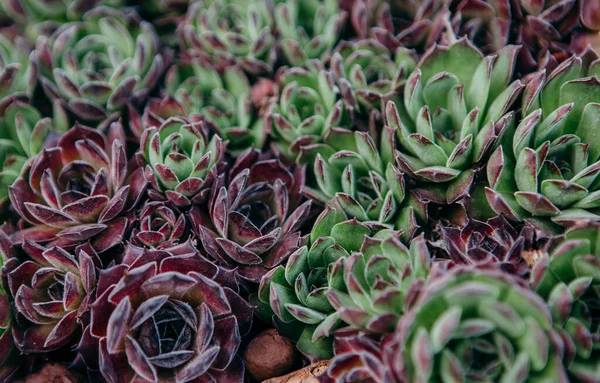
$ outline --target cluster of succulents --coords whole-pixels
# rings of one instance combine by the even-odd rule
[[[600,382],[600,11],[598,1],[572,0],[148,0],[0,0],[0,383],[22,380],[50,365],[60,365],[87,382],[205,382],[244,383],[271,377],[268,357],[251,358],[253,342],[265,333],[286,338],[284,355],[300,355],[272,371],[291,372],[313,362],[329,361],[319,382]]]

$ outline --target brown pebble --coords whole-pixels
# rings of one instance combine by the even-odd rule
[[[245,351],[244,356],[248,373],[255,379],[259,381],[281,375],[289,371],[295,363],[296,353],[293,343],[288,339],[279,335],[275,329],[270,329],[261,333],[252,340]]]

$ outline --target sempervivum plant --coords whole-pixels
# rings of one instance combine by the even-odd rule
[[[274,146],[288,158],[295,159],[301,147],[310,144],[321,143],[331,128],[336,127],[342,127],[349,128],[352,124],[352,108],[342,97],[331,72],[324,69],[323,64],[317,61],[311,61],[310,69],[295,67],[284,71],[281,75],[279,81],[280,94],[277,102],[271,104],[265,117],[271,127],[270,131]]]
[[[191,5],[178,29],[179,44],[181,51],[191,56],[201,56],[219,67],[238,64],[248,72],[254,74],[271,72],[276,59],[275,50],[275,40],[272,29],[273,25],[273,5],[272,1],[242,0],[202,0]]]
[[[600,323],[599,319],[600,307],[600,223],[596,222],[577,225],[566,232],[565,239],[549,254],[544,254],[535,265],[532,274],[532,288],[548,302],[555,323],[565,343],[565,351],[564,362],[573,381],[591,382],[600,380]]]
[[[293,66],[304,66],[308,60],[315,59],[325,60],[331,55],[331,51],[337,43],[342,25],[345,19],[345,13],[339,10],[338,0],[279,0],[274,12],[274,19],[280,41],[279,43],[286,61]]]
[[[121,243],[128,221],[123,215],[130,208],[136,204],[146,187],[143,169],[139,169],[128,175],[128,163],[123,143],[125,139],[121,124],[113,122],[108,137],[96,130],[79,125],[74,126],[59,139],[56,146],[45,149],[29,162],[21,177],[9,189],[9,196],[14,208],[22,219],[33,226],[24,229],[12,235],[19,243],[24,238],[39,242],[48,242],[64,247],[69,247],[91,240],[95,249],[101,252]]]
[[[207,119],[209,128],[224,140],[228,141],[228,150],[237,154],[252,146],[257,149],[263,148],[266,136],[263,120],[259,119],[251,100],[251,88],[249,80],[239,66],[229,66],[220,71],[199,58],[182,58],[178,64],[171,67],[166,74],[164,93],[175,98],[184,108],[188,117],[201,118]]]
[[[328,288],[327,297],[342,321],[352,327],[370,332],[382,334],[392,332],[402,315],[414,301],[415,293],[427,277],[431,263],[431,257],[423,235],[413,239],[410,244],[410,249],[403,245],[395,233],[385,231],[377,234],[379,238],[365,237],[359,252],[352,253],[349,257],[341,257],[328,269]]]
[[[403,47],[396,49],[392,60],[390,52],[385,46],[373,39],[355,41],[354,42],[342,41],[336,48],[331,59],[330,66],[344,98],[354,109],[359,114],[367,117],[372,113],[380,114],[381,108],[388,100],[396,100],[401,92],[404,82],[416,66],[416,58],[414,52]]]
[[[429,198],[440,203],[451,203],[467,195],[477,169],[512,122],[512,113],[507,113],[523,87],[519,80],[510,83],[518,47],[508,45],[495,56],[484,56],[468,40],[464,38],[448,46],[434,46],[421,59],[418,67],[408,79],[405,87],[403,104],[388,103],[386,110],[387,124],[399,131],[398,166],[408,175],[421,181],[420,187],[425,190]]]
[[[180,207],[190,206],[194,202],[200,202],[206,198],[210,187],[217,176],[225,150],[225,144],[218,136],[214,136],[209,141],[205,122],[190,123],[178,118],[169,118],[159,127],[152,126],[144,131],[140,141],[140,148],[147,163],[145,174],[148,178],[151,186],[150,197],[157,200],[167,200]]]
[[[0,76],[3,84],[0,90],[0,115],[3,115],[4,110],[13,100],[28,101],[32,95],[37,83],[37,66],[35,62],[32,58],[30,47],[22,37],[16,36],[12,38],[4,35],[0,35]]]
[[[244,365],[237,353],[242,337],[251,328],[252,308],[230,287],[222,284],[215,272],[216,268],[195,254],[176,256],[163,250],[147,250],[134,259],[127,260],[103,272],[99,279],[98,298],[92,307],[91,323],[91,334],[99,340],[99,358],[100,370],[107,381],[113,383],[137,381],[144,382],[244,382]]]
[[[0,381],[10,381],[11,377],[16,371],[20,364],[20,358],[14,343],[12,328],[14,319],[13,316],[13,309],[11,305],[12,299],[6,276],[7,272],[18,266],[18,262],[14,257],[14,252],[12,244],[7,234],[0,230]]]
[[[98,274],[97,268],[102,266],[100,259],[89,243],[79,246],[71,253],[57,246],[46,248],[26,240],[22,247],[30,259],[13,268],[6,276],[14,302],[15,311],[22,316],[15,325],[14,337],[17,347],[24,353],[46,352],[68,345],[74,346],[79,343],[82,330],[89,325],[88,319],[90,304],[94,301]]]
[[[332,357],[332,332],[340,323],[339,315],[326,297],[329,289],[328,268],[341,257],[348,257],[352,251],[359,251],[365,236],[390,235],[387,230],[382,231],[383,227],[363,224],[354,219],[348,220],[342,210],[333,204],[327,206],[316,221],[310,235],[311,245],[300,247],[289,258],[285,266],[281,265],[271,271],[262,278],[258,291],[259,313],[263,319],[274,322],[279,330],[297,342],[297,348],[312,360]]]
[[[139,226],[133,228],[130,235],[131,243],[139,247],[162,249],[170,249],[178,245],[186,242],[189,236],[187,219],[185,215],[180,213],[176,208],[170,206],[164,202],[158,201],[152,201],[143,205],[139,213]]]
[[[395,166],[394,153],[396,145],[397,130],[385,125],[380,133],[380,145],[376,144],[371,136],[365,132],[355,132],[333,127],[328,133],[325,139],[326,144],[315,144],[303,147],[301,151],[301,159],[317,153],[314,162],[314,175],[318,188],[305,187],[305,193],[315,200],[325,204],[335,199],[350,218],[355,218],[361,222],[374,222],[404,231],[403,238],[407,243],[417,228],[417,221],[423,222],[426,218],[426,206],[413,194],[406,191],[403,173]]]
[[[0,200],[8,196],[8,186],[12,185],[21,174],[27,163],[41,151],[44,146],[52,144],[59,132],[66,130],[66,126],[62,125],[65,121],[63,111],[57,104],[55,119],[43,118],[38,110],[32,106],[21,101],[14,101],[3,111],[3,117],[0,121],[0,163]]]
[[[506,274],[495,271],[460,268],[449,273],[432,277],[423,288],[412,310],[402,318],[394,335],[388,339],[382,347],[382,363],[376,369],[386,382],[473,381],[521,382],[534,381],[567,382],[566,372],[561,360],[561,341],[553,327],[552,316],[544,301],[532,291],[518,285]]]
[[[490,219],[486,222],[470,220],[466,226],[461,228],[453,227],[441,227],[443,243],[442,247],[450,262],[454,265],[472,265],[478,268],[498,268],[507,273],[522,277],[528,276],[532,266],[550,243],[547,238],[539,238],[534,228],[529,225],[523,225],[519,230],[514,226],[503,216],[499,216]]]
[[[600,114],[600,82],[597,77],[582,77],[586,72],[579,57],[572,57],[560,66],[545,79],[544,72],[539,73],[528,85],[523,98],[523,111],[527,113],[515,130],[514,136],[494,152],[488,163],[487,174],[490,187],[486,189],[487,198],[494,211],[514,220],[528,220],[541,225],[549,225],[553,222],[567,225],[584,218],[595,217],[600,203],[600,146],[596,137],[596,120]],[[599,66],[595,65],[589,68],[589,75],[597,73]]]
[[[243,278],[253,283],[258,283],[263,275],[286,260],[304,241],[300,230],[310,213],[311,201],[301,203],[300,190],[304,183],[304,167],[294,166],[290,169],[276,158],[267,158],[257,150],[249,149],[238,158],[227,176],[214,183],[208,206],[208,213],[198,210],[195,216],[194,226],[199,225],[199,237],[206,252],[220,264],[229,268],[236,268],[236,272]]]
[[[79,121],[88,121],[100,124],[119,115],[128,102],[142,102],[154,87],[165,69],[165,62],[159,50],[160,46],[158,38],[151,24],[141,20],[133,13],[126,13],[105,7],[97,7],[85,14],[82,22],[66,23],[48,38],[40,38],[37,42],[35,54],[41,75],[40,81],[47,96],[51,99],[63,99]]]

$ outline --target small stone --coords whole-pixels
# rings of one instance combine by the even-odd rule
[[[38,372],[27,376],[19,382],[28,383],[81,383],[85,381],[83,377],[70,371],[64,366],[60,364],[47,364]]]
[[[284,374],[289,371],[294,365],[296,357],[295,347],[289,339],[279,335],[275,329],[270,329],[261,333],[250,342],[244,354],[244,358],[247,370],[254,379],[260,381]]]

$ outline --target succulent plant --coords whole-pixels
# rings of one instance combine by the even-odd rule
[[[485,222],[474,220],[470,220],[464,228],[450,227],[440,227],[443,242],[442,246],[445,253],[452,265],[472,265],[477,268],[497,268],[507,273],[524,278],[528,277],[532,266],[549,245],[551,241],[547,238],[540,238],[534,227],[525,224],[519,229],[511,224],[504,216],[497,216]]]
[[[12,328],[14,320],[13,316],[12,299],[6,276],[6,272],[17,266],[18,262],[14,257],[14,253],[12,244],[7,234],[0,230],[0,381],[9,381],[20,365],[20,357],[14,343]]]
[[[159,127],[152,126],[144,131],[140,141],[140,148],[147,163],[145,172],[151,186],[150,197],[157,200],[167,200],[179,207],[188,207],[194,202],[199,202],[206,199],[211,185],[218,175],[217,169],[221,163],[225,149],[225,143],[216,135],[209,141],[205,122],[189,123],[177,118],[169,118]]]
[[[46,94],[51,100],[62,99],[66,101],[70,111],[75,115],[79,122],[88,121],[102,126],[115,119],[129,102],[142,102],[157,83],[167,64],[161,53],[158,38],[151,24],[141,20],[133,13],[126,13],[105,7],[98,7],[85,13],[81,22],[69,23],[62,26],[48,38],[43,37],[38,40],[35,53],[40,72],[40,82]]]
[[[278,2],[274,10],[274,20],[277,30],[281,48],[286,61],[293,66],[304,66],[308,60],[314,59],[325,60],[331,53],[338,40],[342,25],[345,19],[345,13],[340,11],[338,5],[338,0],[285,0]]]
[[[79,343],[77,337],[88,324],[87,318],[91,302],[95,299],[95,291],[97,283],[98,269],[102,264],[99,257],[89,243],[79,246],[71,254],[58,246],[46,248],[26,240],[23,244],[23,248],[31,260],[25,261],[7,273],[8,286],[15,303],[15,311],[26,319],[20,321],[13,332],[17,346],[24,354],[46,352],[70,345],[74,346]]]
[[[268,322],[273,321],[279,330],[297,342],[297,348],[312,360],[331,358],[332,354],[332,332],[341,322],[338,314],[327,298],[329,287],[328,275],[331,265],[341,257],[348,257],[352,251],[359,251],[365,236],[376,236],[384,227],[364,224],[353,219],[349,221],[342,210],[329,204],[314,223],[310,237],[311,247],[306,245],[299,248],[290,256],[285,266],[281,265],[273,269],[261,279],[258,294],[259,315]]]
[[[596,178],[600,171],[600,147],[595,137],[596,119],[600,112],[597,103],[600,99],[600,82],[597,77],[581,77],[587,73],[580,58],[574,56],[562,64],[545,79],[544,72],[540,72],[528,85],[523,97],[524,117],[506,143],[496,149],[490,158],[487,168],[487,175],[490,187],[486,189],[487,198],[494,211],[513,220],[527,220],[552,231],[552,222],[567,226],[587,217],[596,217],[600,194],[600,179]],[[589,75],[598,73],[599,65],[594,65],[587,71]]]
[[[567,231],[564,241],[560,242],[551,253],[545,253],[534,266],[532,273],[532,288],[547,301],[556,327],[560,329],[560,333],[565,343],[564,362],[573,381],[591,382],[600,379],[600,325],[598,318],[600,299],[600,224],[596,221],[579,225]]]
[[[316,156],[315,160],[306,160],[305,162],[314,163],[314,174],[318,188],[305,187],[305,194],[326,205],[334,198],[349,217],[355,218],[361,222],[375,222],[403,231],[403,241],[408,242],[418,227],[418,222],[423,222],[426,218],[426,204],[419,200],[413,193],[407,192],[403,174],[394,164],[397,130],[385,125],[380,133],[380,145],[376,144],[371,136],[365,132],[354,132],[339,128],[331,128],[325,138],[325,144],[315,144],[304,146],[301,150],[300,160]]]
[[[134,259],[130,259],[103,272],[99,279],[98,298],[92,306],[91,324],[91,335],[99,339],[99,364],[103,377],[110,383],[125,382],[135,380],[153,382],[190,382],[195,381],[244,382],[244,365],[237,353],[242,337],[251,328],[252,308],[230,287],[222,285],[215,274],[216,268],[195,254],[176,256],[164,250],[147,250]]]
[[[20,217],[31,226],[23,229],[12,236],[18,244],[27,239],[37,242],[49,243],[47,247],[59,246],[67,250],[72,247],[90,240],[94,248],[99,252],[121,243],[128,221],[123,214],[137,203],[146,187],[143,169],[139,169],[128,175],[126,152],[122,144],[125,140],[122,126],[116,122],[111,127],[108,137],[96,130],[77,124],[63,135],[55,146],[43,150],[27,164],[22,176],[9,188],[9,195],[12,205]]]
[[[416,59],[414,51],[399,47],[395,51],[393,61],[390,57],[390,51],[380,43],[373,39],[355,41],[353,42],[341,41],[335,49],[330,62],[330,66],[343,97],[354,109],[357,113],[369,118],[371,113],[376,113],[379,119],[382,107],[389,100],[398,101],[404,82],[416,66]]]
[[[0,35],[0,76],[3,85],[0,91],[0,114],[3,115],[5,109],[11,102],[15,100],[27,102],[33,94],[37,81],[38,72],[36,63],[32,58],[30,47],[23,37],[17,36],[11,38],[4,35]]]
[[[211,62],[219,68],[235,64],[240,65],[247,72],[253,74],[267,73],[272,71],[275,60],[275,40],[272,29],[273,25],[273,6],[272,1],[212,0],[194,2],[189,8],[182,23],[178,27],[178,37],[181,51],[191,56],[200,56]]]
[[[48,36],[64,24],[73,21],[80,21],[86,12],[98,6],[104,6],[117,7],[123,4],[123,0],[69,0],[65,1],[61,0],[12,0],[0,2],[0,12],[4,12],[14,23],[20,26],[25,34],[31,41],[35,42],[38,36]]]
[[[3,117],[0,121],[0,160],[0,199],[5,199],[8,195],[8,186],[12,185],[21,174],[27,163],[34,157],[47,145],[54,141],[58,133],[65,130],[66,116],[61,112],[65,112],[56,103],[55,118],[43,118],[38,110],[32,106],[21,101],[14,101],[3,111]]]
[[[189,237],[189,225],[185,215],[181,213],[175,208],[161,201],[152,201],[143,205],[139,213],[139,226],[133,228],[130,235],[131,243],[139,247],[154,249],[164,249],[168,250],[187,241]]]
[[[427,277],[431,262],[431,257],[423,234],[415,238],[410,242],[410,250],[399,241],[394,234],[385,231],[377,234],[379,238],[365,237],[360,251],[339,259],[329,267],[327,297],[340,319],[351,327],[381,334],[393,332],[401,316],[410,306],[415,298],[414,294]]]
[[[568,381],[560,355],[560,338],[552,326],[553,322],[549,309],[541,298],[529,290],[520,286],[506,274],[497,271],[460,268],[446,274],[430,279],[423,288],[411,312],[403,316],[394,335],[382,345],[383,362],[376,368],[382,376],[386,375],[386,382],[411,381],[415,382],[477,380],[523,382],[528,381]]]
[[[519,56],[518,65],[525,70],[533,70],[545,68],[553,69],[554,67],[573,53],[582,53],[573,50],[587,34],[600,31],[600,19],[598,15],[598,4],[592,1],[579,0],[559,1],[540,1],[524,0],[515,3],[512,7],[512,15],[515,32],[514,42],[523,46]]]
[[[410,76],[404,89],[404,104],[388,103],[386,107],[387,125],[398,130],[399,144],[397,159],[399,168],[408,175],[422,182],[419,187],[430,200],[440,203],[452,203],[467,195],[476,171],[503,134],[514,123],[509,109],[523,87],[519,80],[510,83],[517,50],[516,46],[506,46],[495,56],[484,56],[464,38],[448,46],[434,46],[421,59],[418,67]]]
[[[309,215],[311,204],[310,200],[301,204],[300,189],[304,183],[304,167],[296,166],[290,169],[276,158],[264,158],[258,150],[247,149],[232,166],[226,181],[224,177],[213,185],[207,211],[197,211],[202,214],[194,216],[194,227],[199,227],[199,237],[206,252],[220,264],[228,268],[235,268],[239,276],[252,283],[258,283],[263,275],[287,259],[304,241],[301,234],[301,227]]]
[[[258,117],[250,97],[251,93],[250,82],[239,66],[230,66],[223,69],[221,73],[208,64],[194,58],[181,59],[181,64],[172,66],[167,73],[165,83],[165,93],[175,98],[184,108],[188,116],[207,119],[210,129],[224,140],[228,141],[228,150],[237,154],[252,146],[257,149],[262,149],[266,138],[265,124]]]
[[[350,128],[352,119],[352,109],[348,103],[342,99],[339,90],[334,84],[334,78],[332,73],[324,69],[322,63],[313,60],[310,70],[296,67],[284,71],[281,75],[279,81],[280,93],[278,102],[271,104],[266,114],[265,119],[272,128],[270,131],[273,143],[277,150],[290,159],[296,158],[302,146],[324,142],[325,135],[334,127]]]

